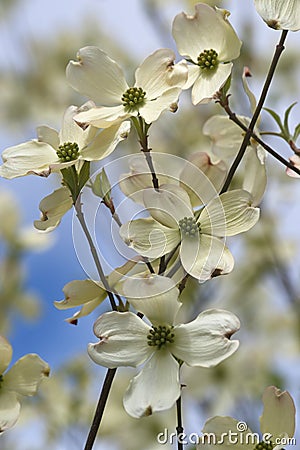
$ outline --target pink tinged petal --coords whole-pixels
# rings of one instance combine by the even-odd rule
[[[63,291],[65,296],[65,300],[53,302],[57,309],[63,310],[71,308],[88,303],[92,301],[97,301],[98,305],[106,298],[107,294],[103,287],[98,283],[92,280],[89,279],[85,280],[75,280],[70,282],[64,286]]]
[[[147,362],[140,373],[132,379],[123,399],[124,407],[128,414],[136,418],[148,416],[154,413],[168,409],[172,407],[180,395],[179,369],[179,365],[175,359],[168,352],[161,349],[153,354],[152,358]]]
[[[285,30],[298,31],[300,28],[300,5],[298,0],[255,0],[255,6],[257,11],[268,26],[277,30]]]
[[[180,186],[188,192],[193,207],[208,203],[219,191],[223,185],[226,177],[227,169],[225,163],[220,160],[213,162],[208,154],[204,152],[195,152],[184,167],[180,175]]]
[[[83,48],[78,51],[77,56],[78,61],[70,61],[66,70],[67,79],[70,84],[75,90],[92,99],[97,103],[104,106],[116,106],[121,104],[121,99],[123,94],[128,88],[123,72],[119,65],[100,49],[93,46],[89,46]]]
[[[90,161],[96,161],[101,160],[105,158],[111,154],[115,149],[119,142],[127,138],[130,131],[130,121],[125,121],[125,122],[114,125],[99,132],[97,136],[93,140],[86,148],[81,151],[81,156],[83,160]]]
[[[182,324],[174,327],[175,340],[172,349],[172,353],[178,358],[182,360],[191,366],[212,367],[216,365],[233,354],[239,346],[239,341],[229,339],[240,327],[240,323],[237,317],[230,312],[224,310],[212,309],[203,312],[194,320],[187,324]]]
[[[300,156],[296,155],[293,155],[293,156],[289,158],[290,163],[294,166],[300,170]],[[295,172],[289,168],[286,169],[286,174],[291,177],[298,178],[300,178],[300,175]]]
[[[12,348],[9,342],[2,336],[0,336],[0,375],[2,375],[9,365],[12,357]]]
[[[167,324],[172,325],[181,306],[181,302],[178,301],[179,292],[173,280],[169,278],[153,274],[142,277],[131,277],[126,280],[123,285],[123,292],[126,298],[137,311],[142,313],[154,324]]]
[[[113,311],[104,314],[97,319],[94,325],[94,333],[101,340],[97,344],[88,344],[88,354],[94,362],[108,368],[114,368],[122,366],[131,366],[135,367],[144,362],[153,353],[153,349],[147,344],[147,337],[150,327],[140,318],[136,315],[130,312],[121,313]]]
[[[230,12],[216,8],[215,9],[205,4],[197,4],[195,7],[195,16],[190,16],[184,13],[178,14],[174,19],[172,31],[178,50],[181,55],[190,57],[196,64],[198,55],[205,50],[214,49],[218,54],[219,60],[223,62],[231,61],[239,56],[241,46],[241,42],[238,38],[234,30],[227,19]]]
[[[54,192],[42,199],[39,205],[39,208],[41,212],[41,216],[40,220],[35,220],[34,223],[35,228],[41,231],[51,231],[59,225],[62,218],[72,207],[73,202],[72,201],[69,190],[65,187],[60,188],[54,191]]]
[[[171,229],[162,225],[151,218],[143,219],[134,220],[122,225],[119,231],[121,237],[128,246],[132,248],[138,253],[149,258],[158,258],[172,251],[180,242],[180,234],[179,229]]]
[[[107,128],[120,123],[120,121],[124,120],[135,114],[130,114],[126,113],[123,105],[117,105],[119,106],[105,107],[91,108],[90,110],[82,112],[74,116],[74,120],[80,124],[88,124],[93,126],[97,128]]]
[[[228,448],[234,448],[236,450],[253,450],[253,445],[251,442],[251,436],[252,432],[248,427],[246,431],[239,432],[239,424],[242,422],[227,416],[216,416],[208,420],[207,420],[202,431],[204,435],[200,437],[201,449],[206,450],[213,448],[219,449]],[[234,446],[233,441],[232,436],[234,436]],[[212,445],[215,441],[216,445]],[[249,441],[249,444],[245,443]]]
[[[58,162],[58,158],[56,152],[49,144],[33,140],[28,142],[20,144],[16,146],[8,148],[2,153],[2,158],[4,163],[0,168],[0,176],[10,179],[17,177],[33,174],[44,176],[48,176],[50,173],[50,165],[53,163]]]
[[[209,103],[213,98],[216,93],[225,83],[231,73],[232,67],[232,62],[227,64],[220,64],[214,72],[210,73],[205,73],[200,70],[199,76],[196,80],[193,86],[192,91],[192,101],[193,105]]]
[[[17,392],[19,394],[29,396],[36,394],[39,385],[44,378],[49,376],[50,370],[49,365],[44,361],[36,354],[27,354],[18,360],[12,367],[5,375],[5,376],[2,388],[3,387],[8,390]]]
[[[252,206],[253,200],[252,195],[248,192],[240,189],[227,192],[218,197],[215,197],[203,210],[200,216],[199,221],[201,226],[201,230],[203,233],[221,237],[227,236],[231,236],[250,230],[257,222],[260,215],[260,209]]]
[[[178,222],[185,217],[192,217],[194,216],[188,193],[179,186],[169,184],[160,186],[159,191],[152,188],[146,189],[144,192],[144,204],[153,218],[163,225],[167,227],[178,229]]]
[[[185,63],[174,64],[175,58],[175,53],[169,49],[159,49],[146,58],[136,71],[135,76],[136,79],[135,86],[143,88],[146,93],[146,98],[149,100],[153,100],[157,98],[172,87],[181,87],[185,84],[187,77],[187,67]]]
[[[293,399],[287,391],[283,391],[273,386],[268,386],[263,393],[263,404],[264,406],[263,413],[260,419],[261,431],[263,434],[268,433],[272,434],[272,441],[277,437],[282,437],[287,434],[289,437],[293,437],[295,430],[295,416],[296,412]]]
[[[163,93],[161,96],[154,100],[150,100],[146,99],[146,104],[139,108],[139,112],[141,116],[145,119],[146,123],[150,124],[158,119],[162,112],[166,110],[173,112],[177,112],[177,104],[178,98],[182,90],[178,88],[171,88]]]
[[[0,391],[0,434],[10,428],[14,426],[18,419],[20,414],[20,403],[18,402],[16,394],[13,392],[9,392],[2,389]]]
[[[38,141],[46,143],[53,147],[53,149],[57,150],[59,145],[59,133],[54,129],[50,127],[46,126],[40,126],[38,127],[37,128],[37,133]]]
[[[200,234],[200,240],[197,240],[189,238],[184,238],[181,243],[180,254],[181,262],[186,272],[201,282],[205,282],[213,277],[230,273],[233,269],[234,265],[234,260],[231,253],[222,240],[212,236]]]

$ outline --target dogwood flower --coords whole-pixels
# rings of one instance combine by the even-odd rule
[[[159,184],[175,184],[184,188],[189,194],[192,206],[194,207],[204,204],[196,193],[203,192],[207,193],[207,198],[211,198],[215,194],[220,191],[225,181],[227,170],[226,164],[220,159],[213,161],[208,153],[204,152],[194,152],[187,161],[183,159],[173,155],[159,153],[155,152],[152,156],[152,160],[155,168],[155,172],[159,180]],[[129,159],[130,172],[121,175],[119,182],[120,188],[124,194],[136,202],[143,204],[143,190],[152,187],[152,175],[145,159],[144,155],[135,155]]]
[[[87,96],[101,106],[79,114],[74,118],[81,123],[88,123],[96,127],[105,128],[131,117],[141,115],[148,124],[155,122],[164,110],[171,109],[172,111],[177,109],[176,103],[182,88],[187,79],[187,67],[184,61],[174,64],[175,56],[174,51],[167,49],[159,49],[145,59],[135,72],[135,82],[133,86],[128,85],[122,70],[116,62],[103,51],[97,47],[89,46],[79,50],[77,55],[78,61],[70,61],[66,69],[67,78],[72,87],[82,94]]]
[[[212,153],[224,159],[227,163],[229,167],[238,153],[244,137],[244,131],[238,125],[233,122],[226,116],[218,115],[214,115],[207,120],[204,125],[202,130],[205,135],[209,136],[212,141]],[[253,198],[253,204],[258,206],[264,194],[267,182],[266,167],[265,163],[266,159],[266,152],[261,145],[257,144],[255,140],[251,140],[244,156],[244,171],[243,175],[242,188],[252,194]],[[250,122],[250,118],[243,116],[238,116],[238,118],[244,125],[248,127]],[[256,134],[259,135],[259,131],[255,130]]]
[[[285,30],[298,31],[300,28],[300,7],[299,0],[254,0],[255,8],[259,14],[269,27],[278,30]]]
[[[0,168],[0,176],[11,179],[17,177],[33,174],[43,176],[47,176],[53,171],[58,171],[66,167],[73,165],[79,161],[97,161],[102,159],[112,153],[118,143],[125,138],[126,138],[130,128],[129,122],[115,124],[110,129],[101,131],[91,126],[85,127],[81,127],[74,121],[74,117],[79,111],[87,109],[91,107],[91,101],[80,108],[71,105],[65,112],[62,123],[62,127],[59,133],[55,130],[47,126],[41,126],[37,128],[38,139],[29,141],[6,149],[2,154],[2,158],[4,163]]]
[[[69,189],[63,186],[47,196],[40,201],[39,208],[41,212],[41,218],[38,220],[34,220],[34,227],[40,231],[51,231],[56,228],[59,224],[62,218],[72,207],[73,203],[71,198]]]
[[[187,89],[193,85],[192,92],[192,103],[195,105],[199,103],[207,103],[212,99],[214,95],[224,84],[230,75],[233,63],[229,62],[239,57],[241,45],[242,44],[228,20],[229,12],[225,10],[211,7],[206,4],[198,3],[195,7],[195,13],[193,17],[183,12],[177,15],[174,20],[172,31],[179,53],[187,58],[192,64],[188,66],[189,71],[188,80],[184,88]]]
[[[260,443],[258,434],[253,432],[247,427],[245,422],[239,421],[230,417],[225,417],[217,416],[210,419],[206,422],[202,431],[204,435],[200,437],[200,444],[196,447],[203,450],[227,448],[234,450],[282,450],[282,446],[288,444],[288,440],[293,437],[295,430],[295,406],[292,398],[287,391],[281,391],[277,388],[273,386],[269,386],[265,390],[262,398],[264,407],[262,415],[260,418],[260,425],[262,436]],[[215,442],[208,443],[205,436],[215,436]],[[230,436],[236,436],[233,440]]]
[[[48,376],[50,371],[48,364],[35,354],[28,354],[19,359],[7,372],[5,372],[9,365],[12,357],[12,347],[4,337],[0,336],[0,433],[12,427],[16,422],[20,414],[20,410],[19,395],[30,396],[36,394],[39,385],[43,378]]]
[[[130,415],[137,418],[150,415],[155,412],[168,409],[175,403],[180,394],[180,386],[179,375],[180,361],[192,366],[213,367],[231,355],[237,350],[239,342],[230,340],[231,335],[238,330],[240,325],[237,317],[229,312],[217,309],[213,309],[202,312],[195,320],[186,324],[175,324],[175,317],[182,304],[178,301],[179,291],[174,282],[169,278],[156,275],[140,278],[129,278],[124,282],[123,290],[128,300],[135,309],[145,315],[151,321],[151,326],[133,312],[108,312],[99,317],[94,324],[94,333],[100,339],[99,343],[88,345],[88,354],[96,363],[109,368],[128,366],[136,367],[146,362],[139,374],[133,378],[124,396],[123,404],[126,410]]]
[[[229,273],[233,268],[234,262],[233,257],[221,238],[235,235],[248,230],[253,227],[259,218],[259,209],[252,206],[252,197],[249,192],[242,190],[234,190],[215,197],[195,215],[191,205],[188,193],[180,187],[175,185],[162,185],[159,190],[149,189],[144,190],[144,204],[151,216],[150,218],[133,220],[121,225],[120,234],[125,243],[143,256],[156,259],[170,252],[180,244],[180,260],[185,271],[203,283],[214,275]]]

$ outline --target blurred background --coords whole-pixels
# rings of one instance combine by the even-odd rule
[[[52,301],[64,299],[62,287],[70,281],[87,277],[77,258],[72,239],[72,211],[65,216],[57,230],[42,236],[33,230],[33,221],[39,218],[39,201],[59,185],[54,175],[47,179],[30,176],[13,180],[0,179],[0,333],[10,341],[14,349],[13,362],[26,353],[37,353],[51,365],[51,378],[44,382],[37,397],[24,400],[20,419],[15,428],[0,436],[0,450],[82,449],[88,432],[104,372],[90,361],[86,353],[86,343],[96,341],[91,328],[97,316],[108,308],[105,304],[74,326],[65,321],[71,312],[57,311]],[[298,406],[300,379],[299,349],[300,325],[299,206],[300,179],[286,177],[284,168],[269,156],[267,164],[268,178],[267,190],[262,205],[262,218],[252,231],[228,241],[237,263],[234,272],[201,285],[190,280],[183,294],[186,319],[190,320],[202,309],[214,307],[229,309],[241,317],[242,329],[238,336],[242,345],[235,355],[214,369],[184,369],[183,379],[188,388],[184,393],[184,421],[187,432],[200,432],[206,419],[212,415],[231,415],[246,422],[255,431],[259,431],[260,399],[265,386],[272,385],[289,390]],[[70,0],[46,2],[38,0],[0,0],[0,81],[1,91],[0,114],[1,123],[0,150],[36,137],[35,127],[44,123],[59,130],[63,112],[68,105],[86,101],[71,89],[65,80],[65,67],[70,59],[75,59],[77,50],[87,45],[98,45],[123,67],[129,80],[142,60],[158,48],[166,47],[176,49],[171,33],[172,19],[183,10],[192,14],[197,1],[150,0]],[[231,10],[230,20],[243,43],[242,52],[234,67],[231,104],[237,114],[250,115],[248,101],[242,89],[241,76],[244,66],[248,66],[253,76],[249,81],[252,91],[258,96],[280,33],[267,28],[255,11],[252,0],[240,2],[215,0],[204,2]],[[108,404],[99,441],[94,449],[133,450],[152,450],[158,447],[155,436],[166,427],[174,431],[175,410],[137,421],[127,416],[122,407],[122,394],[135,371],[119,370]],[[202,133],[202,126],[211,115],[223,113],[216,104],[192,108],[186,92],[177,115],[166,114],[151,128],[150,143],[153,150],[170,153],[186,158],[196,151],[208,151],[212,143]],[[291,103],[299,100],[299,33],[290,33],[266,106],[275,110],[281,117]],[[111,159],[140,151],[133,132],[127,141],[119,146]],[[281,154],[287,158],[293,154],[285,142],[274,137],[267,140]],[[260,129],[278,131],[267,113],[263,113]],[[296,126],[300,110],[297,104],[291,115],[291,127]],[[108,229],[98,230],[104,237]]]

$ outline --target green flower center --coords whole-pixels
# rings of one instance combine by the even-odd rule
[[[155,346],[159,349],[160,349],[164,346],[169,343],[173,343],[174,339],[173,326],[162,326],[160,325],[156,327],[152,326],[147,337],[149,347],[150,346]]]
[[[200,229],[199,225],[194,217],[185,217],[179,221],[179,227],[183,236],[194,237],[198,235]]]
[[[68,142],[61,145],[59,145],[59,147],[56,153],[57,153],[58,158],[63,162],[67,162],[72,161],[78,159],[79,153],[79,147],[77,143]]]
[[[272,449],[276,446],[271,442],[267,443],[265,442],[261,442],[259,443],[255,446],[253,450],[274,450]]]
[[[218,54],[215,50],[211,49],[207,50],[205,50],[201,53],[200,54],[197,59],[197,62],[200,68],[205,71],[212,71],[216,69],[219,63],[218,58]]]
[[[146,92],[141,88],[136,87],[132,87],[126,90],[126,91],[123,95],[121,100],[123,105],[128,112],[134,111],[139,109],[139,107],[143,106],[145,102],[145,100]]]

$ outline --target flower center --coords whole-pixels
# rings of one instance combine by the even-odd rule
[[[272,449],[276,446],[275,445],[271,443],[273,442],[265,443],[267,442],[261,442],[259,443],[255,446],[253,450],[274,450]]]
[[[56,153],[57,153],[58,158],[63,162],[67,162],[72,161],[78,159],[79,153],[79,147],[77,143],[68,142],[61,145],[59,145],[59,147]]]
[[[200,68],[205,71],[212,71],[216,69],[219,63],[218,58],[218,54],[215,50],[211,49],[207,50],[205,50],[198,56],[197,61]]]
[[[198,234],[200,229],[199,225],[194,217],[185,217],[179,221],[179,227],[183,236],[194,237]]]
[[[160,325],[156,327],[152,326],[147,337],[149,347],[150,346],[155,346],[159,348],[157,349],[160,349],[164,346],[169,343],[173,343],[174,341],[174,333],[172,332],[173,328],[173,326],[162,326]]]
[[[128,112],[134,111],[139,109],[145,102],[145,100],[146,92],[141,88],[136,87],[132,87],[128,89],[127,89],[125,93],[123,95],[121,100],[122,100],[123,105]]]

